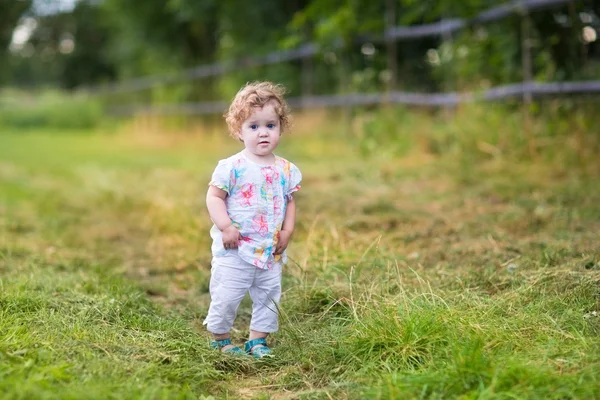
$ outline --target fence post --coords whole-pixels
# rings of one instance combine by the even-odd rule
[[[339,56],[340,83],[342,95],[348,95],[351,91],[351,62],[347,49],[349,45],[345,44],[339,51],[340,57]],[[353,125],[352,105],[347,100],[342,107],[344,124],[350,137],[354,136]]]
[[[385,35],[387,59],[387,68],[389,72],[389,80],[387,83],[387,89],[389,93],[397,89],[397,45],[395,40],[388,35],[396,24],[396,0],[386,0],[386,14]]]
[[[450,92],[456,89],[456,85],[453,84],[452,80],[455,79],[454,69],[452,59],[443,67],[443,78],[444,80],[443,84],[445,92]],[[442,31],[442,42],[451,54],[454,59],[454,52],[452,47],[453,41],[452,34],[449,28],[444,23]],[[454,108],[454,113],[450,109],[450,105],[443,106],[444,108],[444,115],[446,119],[450,119],[454,114],[459,106],[458,103]],[[447,16],[445,12],[443,17],[442,22],[445,22]]]
[[[301,71],[301,94],[302,98],[301,102],[304,102],[304,98],[313,94],[314,76],[313,56],[307,55],[302,58]],[[309,43],[311,38],[310,31],[311,29],[307,27],[304,33],[305,42]]]
[[[302,59],[301,87],[302,85],[301,92],[302,97],[304,97],[312,95],[313,89],[313,68],[312,57],[308,56]]]
[[[577,13],[574,0],[569,0],[569,11],[572,27],[577,37],[582,34],[582,29],[583,25],[581,19]],[[586,155],[586,141],[579,124],[576,125],[574,134],[576,138],[578,155],[579,155],[578,160],[583,163]],[[579,40],[580,44],[580,52],[582,69],[585,70],[587,59],[587,50],[585,40]]]
[[[582,27],[583,25],[577,13],[575,4],[575,0],[569,0],[569,11],[572,27],[579,36],[581,33]],[[584,41],[580,41],[580,49],[582,60],[582,65],[584,68],[587,60],[587,50],[586,45]]]
[[[529,156],[534,157],[536,152],[535,147],[534,135],[532,131],[530,110],[532,101],[532,95],[530,91],[530,86],[532,82],[532,54],[531,50],[532,46],[531,33],[531,20],[528,12],[525,8],[522,10],[521,21],[521,36],[522,70],[524,90],[523,91],[523,101],[522,112],[524,120],[524,131],[528,141]]]

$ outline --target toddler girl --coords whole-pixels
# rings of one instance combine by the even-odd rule
[[[211,345],[222,351],[237,354],[252,354],[256,359],[271,354],[266,342],[267,335],[278,330],[278,309],[281,293],[282,264],[286,263],[286,250],[294,228],[296,208],[292,194],[300,188],[301,174],[296,165],[272,153],[278,146],[281,134],[290,126],[289,109],[283,97],[284,87],[268,82],[254,82],[246,85],[238,92],[225,116],[231,135],[241,141],[245,148],[240,152],[219,162],[212,176],[206,199],[208,211],[214,224],[210,231],[212,239],[212,263],[210,287],[211,303],[204,323],[215,338]],[[230,333],[240,302],[248,291],[253,303],[249,340],[245,344],[244,351],[232,345],[230,339]]]

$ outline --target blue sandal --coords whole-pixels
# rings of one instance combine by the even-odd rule
[[[245,342],[244,348],[246,353],[251,354],[255,358],[259,359],[265,357],[272,357],[273,355],[271,349],[267,345],[266,338],[259,338],[251,340]],[[259,347],[255,347],[253,350],[254,345]],[[263,346],[257,346],[261,344]]]
[[[232,345],[231,340],[229,339],[225,339],[221,340],[216,340],[211,342],[210,346],[215,349],[221,351],[221,347],[222,348],[228,345]],[[223,351],[222,352],[226,354],[239,355],[246,355],[246,353],[236,346],[233,347]]]

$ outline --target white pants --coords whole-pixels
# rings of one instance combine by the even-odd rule
[[[210,288],[211,302],[207,316],[203,324],[207,326],[208,331],[217,334],[224,334],[230,332],[237,314],[237,309],[245,295],[249,292],[253,303],[251,324],[249,329],[260,332],[269,333],[278,331],[278,310],[281,294],[281,284],[282,264],[277,264],[270,270],[260,269],[238,257],[237,253],[229,251],[227,255],[218,257],[213,257],[212,262]]]

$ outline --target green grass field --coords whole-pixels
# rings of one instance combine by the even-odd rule
[[[303,189],[297,194],[298,226],[289,251],[291,262],[285,269],[280,332],[271,338],[277,358],[267,361],[241,360],[217,354],[208,348],[209,339],[201,324],[209,305],[210,222],[203,202],[207,183],[217,161],[240,149],[235,141],[222,134],[113,133],[5,132],[0,136],[0,394],[3,399],[171,399],[248,398],[271,399],[589,399],[600,397],[600,179],[590,169],[561,164],[561,159],[520,159],[495,155],[497,147],[483,144],[481,158],[431,154],[418,145],[393,153],[366,140],[367,152],[348,137],[322,129],[301,131],[283,139],[279,154],[292,160],[304,171]],[[232,336],[238,342],[244,341],[250,317],[250,302],[244,301]],[[431,124],[431,138],[440,128]]]

